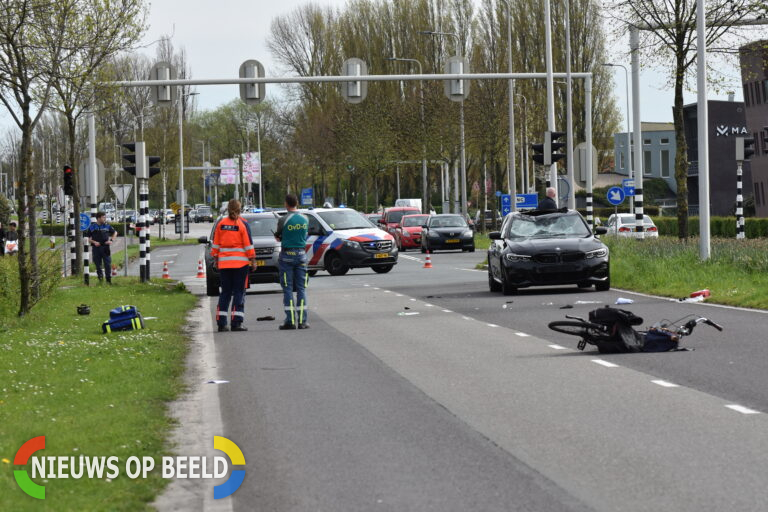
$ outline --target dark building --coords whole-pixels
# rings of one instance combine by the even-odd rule
[[[745,191],[751,191],[754,195],[756,215],[760,217],[768,217],[768,198],[765,193],[768,188],[768,124],[768,40],[762,40],[741,47],[739,51],[746,113],[746,123],[749,133],[755,138],[755,154],[752,158],[751,165],[752,173],[750,182],[745,181]]]
[[[710,213],[714,216],[733,216],[735,211],[737,185],[736,181],[735,140],[737,136],[748,136],[745,117],[745,103],[731,101],[709,100],[708,105],[709,163]],[[685,105],[683,114],[689,166],[688,170],[689,210],[692,215],[698,215],[699,198],[698,171],[699,167],[697,123],[697,104]],[[744,200],[753,195],[747,184],[752,183],[750,163],[746,162],[743,167]]]

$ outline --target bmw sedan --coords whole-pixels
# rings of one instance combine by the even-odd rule
[[[605,227],[597,227],[593,233],[579,212],[563,209],[557,211],[547,210],[511,213],[505,218],[501,231],[488,234],[492,242],[488,252],[488,278],[490,291],[501,291],[506,295],[515,293],[518,288],[535,286],[574,284],[584,289],[593,285],[599,291],[606,291],[610,289],[609,249],[594,235],[607,233]]]
[[[455,250],[460,249],[464,251],[474,252],[475,248],[474,237],[474,233],[462,216],[458,214],[442,214],[430,216],[427,222],[422,226],[421,243],[421,253],[431,252],[438,250]]]

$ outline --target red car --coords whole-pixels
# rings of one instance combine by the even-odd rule
[[[421,214],[421,211],[415,207],[394,207],[385,210],[382,218],[378,222],[381,227],[381,229],[389,233],[394,237],[397,229],[400,225],[401,220],[404,215],[408,215]]]
[[[422,226],[429,220],[429,215],[423,214],[417,215],[404,215],[401,220],[401,225],[396,228],[395,237],[396,242],[400,251],[404,252],[409,248],[421,248],[421,240]]]

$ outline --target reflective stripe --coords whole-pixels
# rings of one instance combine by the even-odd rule
[[[283,273],[284,281],[284,285],[285,287],[289,286],[287,284],[287,273],[285,272]]]
[[[291,323],[293,325],[295,325],[295,315],[293,305],[293,300],[290,301]]]
[[[244,248],[245,251],[252,250],[254,249],[254,246],[253,245],[249,245]]]
[[[216,249],[220,248],[220,245],[216,244],[212,244],[212,248]]]
[[[216,317],[217,323],[220,318],[220,308],[221,307],[217,306],[216,311]]]
[[[245,251],[249,248],[236,248],[224,247],[219,250],[222,252],[247,252]],[[249,249],[253,249],[252,245]]]
[[[236,317],[244,318],[244,312],[236,311],[232,312],[233,316],[238,316]]]
[[[304,299],[302,299],[300,304],[299,315],[299,324],[304,323],[304,307],[305,309],[304,302],[305,302]]]
[[[222,257],[218,257],[220,262],[225,261],[239,261],[250,262],[249,258],[242,256],[226,256]]]
[[[305,268],[305,289],[308,285],[309,274],[307,270]]]

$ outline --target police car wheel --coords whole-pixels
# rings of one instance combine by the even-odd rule
[[[325,267],[329,274],[335,276],[339,276],[343,275],[347,273],[349,269],[343,262],[340,256],[334,252],[326,255]]]

